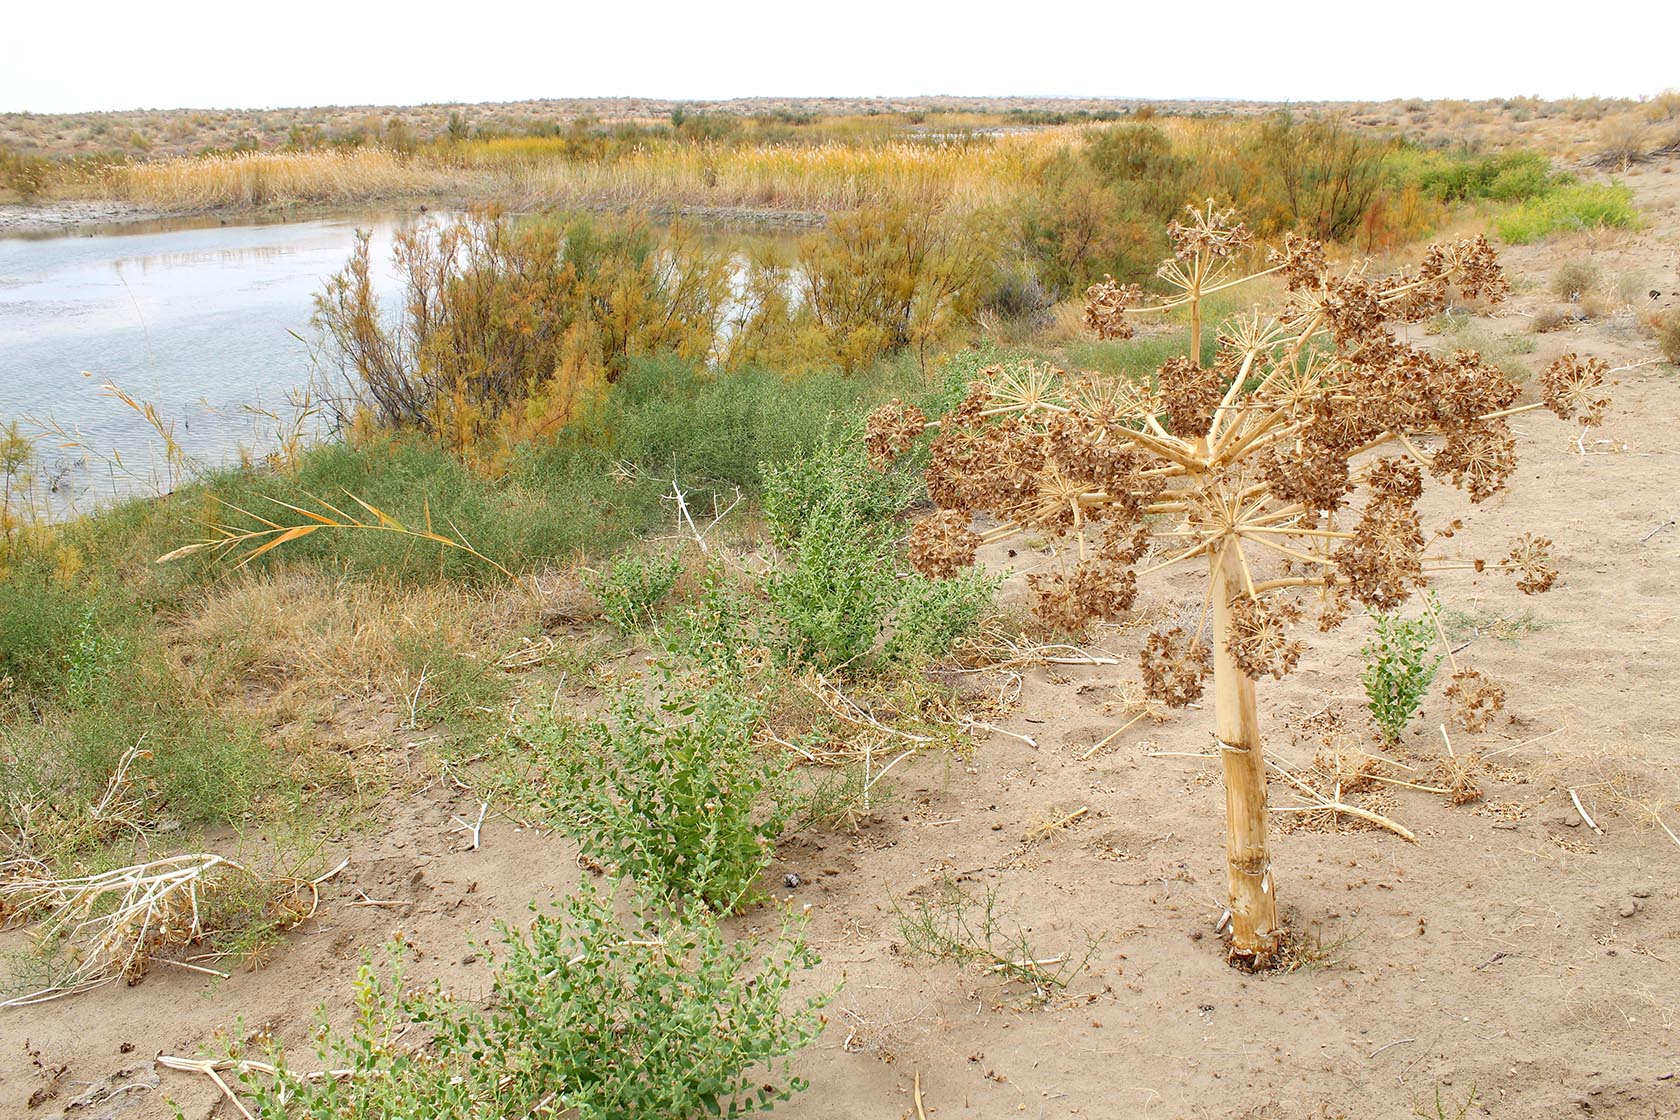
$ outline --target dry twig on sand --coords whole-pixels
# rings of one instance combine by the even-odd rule
[[[213,930],[206,924],[206,897],[242,882],[262,888],[273,906],[285,914],[288,927],[312,917],[319,906],[319,886],[342,870],[348,860],[316,879],[285,877],[265,880],[240,863],[215,854],[195,853],[152,860],[91,875],[66,878],[54,877],[44,864],[31,860],[12,861],[0,871],[0,910],[22,916],[44,911],[38,935],[44,940],[63,938],[76,943],[80,959],[71,975],[58,984],[0,1003],[0,1007],[25,1006],[80,992],[120,977],[131,986],[143,979],[153,960],[178,947],[199,943]]]

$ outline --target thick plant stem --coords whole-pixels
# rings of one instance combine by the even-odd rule
[[[1273,965],[1279,946],[1280,934],[1269,853],[1266,775],[1260,740],[1255,683],[1240,670],[1228,652],[1232,602],[1246,591],[1236,543],[1233,539],[1216,556],[1212,573],[1212,612],[1216,723],[1227,803],[1227,853],[1233,963],[1258,970]]]

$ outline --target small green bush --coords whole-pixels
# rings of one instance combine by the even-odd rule
[[[283,1053],[268,1055],[279,1069],[273,1078],[244,1066],[239,1081],[262,1120],[387,1120],[559,1116],[588,1120],[693,1120],[766,1111],[807,1087],[783,1061],[818,1037],[829,992],[788,1004],[795,977],[818,961],[797,929],[787,926],[765,954],[751,943],[726,941],[715,917],[700,909],[656,923],[652,901],[641,899],[635,917],[620,919],[611,896],[586,885],[563,903],[561,916],[536,915],[526,933],[503,928],[505,957],[497,967],[488,1008],[463,1007],[437,989],[407,992],[400,947],[383,977],[370,963],[362,965],[356,988],[356,1015],[346,1032],[321,1025],[317,1053],[322,1068],[349,1070],[346,1076],[312,1078],[294,1070]]]
[[[546,774],[542,803],[558,827],[579,842],[587,856],[615,866],[650,896],[675,906],[697,905],[727,913],[748,901],[755,879],[767,867],[787,816],[779,805],[760,806],[760,796],[771,789],[777,773],[757,752],[753,740],[761,713],[757,704],[743,695],[732,681],[689,686],[667,678],[650,699],[629,688],[619,695],[606,719],[548,719],[525,733]]]
[[[784,551],[783,562],[763,579],[774,642],[790,661],[856,673],[897,668],[940,655],[983,614],[1002,579],[974,571],[948,581],[934,581],[905,568],[899,538],[904,507],[920,492],[920,483],[906,477],[903,466],[876,473],[865,463],[858,440],[826,443],[812,454],[768,473],[764,504],[771,535]]]
[[[1501,238],[1512,244],[1527,244],[1554,233],[1600,228],[1632,228],[1638,224],[1638,215],[1632,204],[1632,193],[1627,187],[1614,184],[1572,184],[1527,200],[1514,206],[1496,219],[1495,226]]]
[[[596,597],[606,618],[622,633],[631,633],[652,621],[658,608],[671,593],[682,571],[682,559],[674,552],[642,554],[634,552],[625,552],[616,557],[604,572],[585,579],[587,589]]]
[[[1370,613],[1376,628],[1376,638],[1361,649],[1366,663],[1361,675],[1371,713],[1387,743],[1396,743],[1427,694],[1442,659],[1440,654],[1431,652],[1436,640],[1435,625],[1428,615],[1412,620],[1402,619],[1398,611]],[[1436,606],[1431,598],[1428,608],[1432,612]]]

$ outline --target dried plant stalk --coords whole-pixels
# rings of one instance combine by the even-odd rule
[[[195,853],[162,858],[87,876],[58,878],[36,860],[17,860],[0,869],[0,913],[16,919],[43,913],[38,935],[45,941],[65,938],[74,944],[80,959],[71,974],[59,984],[0,1003],[0,1007],[29,1005],[71,994],[120,978],[132,985],[143,979],[152,961],[173,948],[199,943],[206,935],[204,904],[208,892],[228,887],[234,879],[266,883],[242,864],[215,854]],[[310,905],[294,911],[292,925],[313,914],[320,880],[281,879],[269,883],[291,898],[306,892]]]
[[[933,576],[973,563],[977,544],[1024,530],[1067,539],[1061,569],[1030,576],[1039,616],[1068,630],[1130,610],[1141,577],[1189,562],[1209,565],[1202,619],[1213,619],[1211,640],[1182,628],[1152,636],[1142,655],[1143,678],[1153,697],[1176,707],[1196,700],[1211,669],[1225,778],[1234,962],[1263,968],[1277,958],[1279,934],[1267,843],[1265,768],[1259,739],[1254,680],[1291,672],[1305,647],[1290,631],[1310,607],[1321,631],[1337,627],[1355,605],[1392,611],[1440,569],[1489,565],[1427,554],[1432,543],[1451,538],[1457,522],[1426,538],[1418,511],[1427,478],[1452,484],[1477,503],[1503,490],[1516,467],[1509,417],[1538,408],[1598,424],[1607,406],[1604,363],[1567,354],[1544,373],[1542,402],[1518,404],[1519,388],[1472,350],[1437,356],[1396,337],[1391,322],[1422,322],[1460,297],[1500,301],[1509,289],[1485,238],[1431,247],[1411,274],[1373,279],[1364,263],[1336,274],[1319,243],[1289,235],[1263,271],[1239,274],[1253,239],[1236,215],[1209,202],[1169,229],[1176,250],[1157,275],[1179,294],[1144,307],[1141,288],[1107,282],[1090,290],[1087,322],[1103,338],[1130,338],[1132,316],[1185,308],[1189,313],[1190,353],[1164,362],[1150,382],[1035,366],[986,369],[957,409],[933,422],[896,404],[871,417],[868,446],[873,461],[884,463],[932,431],[927,487],[939,510],[916,527],[914,555]],[[1214,363],[1202,364],[1203,301],[1210,295],[1271,272],[1282,275],[1290,296],[1276,314],[1242,316],[1220,326]],[[1556,578],[1547,540],[1528,535],[1499,564],[1526,594],[1546,591]],[[1000,528],[983,538],[970,527],[976,513],[993,517]]]

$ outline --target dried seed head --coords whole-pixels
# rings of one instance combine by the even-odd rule
[[[1238,668],[1252,680],[1268,674],[1279,680],[1294,668],[1304,650],[1304,643],[1288,638],[1288,627],[1300,618],[1301,609],[1291,601],[1273,598],[1270,602],[1243,595],[1232,603],[1227,647]]]
[[[1334,554],[1338,576],[1347,583],[1348,593],[1368,607],[1389,611],[1400,605],[1423,580],[1421,558],[1424,542],[1415,503],[1422,490],[1421,474],[1415,465],[1404,459],[1389,458],[1372,468],[1368,480],[1370,495],[1352,539],[1345,542]]]
[[[1087,300],[1084,318],[1085,326],[1101,340],[1129,339],[1136,333],[1125,317],[1125,309],[1138,303],[1143,297],[1142,288],[1136,284],[1123,285],[1106,274],[1102,281],[1089,287],[1086,293]]]
[[[1185,707],[1201,697],[1204,681],[1211,669],[1211,656],[1207,645],[1191,638],[1181,626],[1165,632],[1154,632],[1149,635],[1139,658],[1145,693],[1149,698],[1175,708]]]
[[[876,470],[881,470],[909,449],[915,440],[927,427],[927,419],[923,411],[913,405],[907,406],[897,398],[869,413],[865,428],[865,445],[869,462]]]
[[[1297,292],[1322,286],[1328,266],[1322,242],[1287,232],[1282,249],[1268,249],[1267,258],[1269,264],[1280,267],[1290,292]]]
[[[1252,247],[1252,235],[1234,207],[1217,211],[1210,199],[1204,208],[1187,206],[1188,221],[1169,223],[1168,233],[1173,243],[1175,256],[1181,260],[1190,260],[1199,253],[1218,258],[1232,257]]]
[[[1462,667],[1452,677],[1444,693],[1451,704],[1453,722],[1465,730],[1474,733],[1486,730],[1497,713],[1503,709],[1506,697],[1503,689],[1476,670]]]
[[[1500,563],[1501,571],[1518,576],[1516,587],[1525,594],[1543,593],[1551,588],[1560,573],[1552,561],[1551,551],[1552,542],[1549,538],[1537,537],[1532,534],[1525,534],[1514,542],[1513,548]]]
[[[917,571],[932,578],[949,578],[961,568],[972,564],[982,539],[969,528],[970,516],[959,510],[941,510],[919,521],[911,531],[908,552],[910,562]]]
[[[1602,359],[1592,358],[1582,361],[1572,352],[1557,359],[1544,372],[1541,379],[1544,404],[1563,420],[1577,415],[1583,424],[1590,427],[1599,425],[1610,402],[1609,394],[1604,391],[1604,378],[1609,366]]]
[[[1170,357],[1159,369],[1158,374],[1162,402],[1169,415],[1169,427],[1175,434],[1190,438],[1206,433],[1223,395],[1226,381],[1218,368],[1200,368],[1186,356]]]
[[[1028,576],[1028,584],[1035,596],[1034,612],[1039,618],[1057,629],[1072,633],[1080,632],[1092,621],[1117,619],[1130,609],[1137,593],[1136,575],[1099,554],[1077,564],[1070,573],[1036,573]]]

